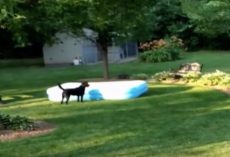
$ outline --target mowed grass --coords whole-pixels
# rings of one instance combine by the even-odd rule
[[[179,85],[157,84],[153,84],[149,83],[149,91],[139,98],[129,100],[115,101],[90,101],[82,103],[72,102],[68,105],[63,105],[48,101],[45,91],[48,87],[55,85],[59,82],[74,81],[89,78],[101,77],[101,66],[95,66],[69,67],[61,68],[52,68],[32,67],[4,68],[0,70],[1,77],[0,78],[0,93],[3,97],[5,104],[0,106],[0,112],[15,115],[27,116],[34,119],[47,121],[57,126],[55,131],[46,135],[20,139],[14,141],[0,142],[0,156],[11,157],[42,157],[112,157],[116,156],[131,157],[147,157],[151,156],[162,157],[214,157],[219,156],[224,157],[228,157],[230,153],[230,100],[228,95],[217,91],[205,88]],[[148,64],[135,62],[116,65],[111,65],[111,75],[115,76],[120,73],[127,73],[131,74],[140,73],[154,74],[156,72],[178,67],[181,63],[193,61],[199,61],[204,63],[204,71],[213,71],[217,69],[230,72],[228,59],[230,54],[224,53],[194,53],[186,55],[184,59],[176,62],[172,62],[155,64]],[[114,91],[115,94],[120,91]]]

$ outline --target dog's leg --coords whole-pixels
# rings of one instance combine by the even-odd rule
[[[64,93],[62,93],[62,97],[61,104],[63,104],[64,96],[65,98]]]
[[[79,96],[81,97],[81,102],[83,102],[83,95]]]
[[[67,95],[66,99],[66,103],[67,105],[70,97],[70,96],[71,95]]]

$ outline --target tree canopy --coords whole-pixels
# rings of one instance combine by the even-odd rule
[[[83,0],[67,0],[63,1],[57,1],[60,6],[62,14],[63,28],[76,34],[81,33],[83,27],[91,29],[98,33],[97,39],[95,41],[99,51],[102,55],[104,62],[104,77],[107,78],[109,77],[108,68],[107,48],[114,40],[118,43],[123,41],[132,39],[137,40],[141,38],[146,38],[150,37],[150,31],[152,27],[152,17],[151,10],[148,6],[148,0],[141,0],[143,1],[135,0],[93,0],[89,1]]]
[[[197,31],[205,33],[211,35],[217,35],[225,33],[229,34],[230,32],[230,26],[229,28],[230,20],[230,0],[200,0],[202,1],[195,0],[197,1],[191,0],[183,0],[183,9],[187,16],[193,20],[197,26]]]
[[[209,47],[214,48],[216,47],[221,48],[225,47],[229,48],[230,10],[230,0],[160,0],[96,0],[0,0],[0,37],[0,58],[2,58],[2,54],[9,52],[11,47],[24,47],[37,44],[41,46],[45,43],[54,41],[56,33],[62,31],[70,32],[79,35],[84,35],[82,28],[89,28],[98,33],[96,40],[88,38],[96,43],[101,53],[104,60],[104,76],[108,78],[108,68],[107,47],[114,41],[119,44],[126,40],[135,40],[158,39],[173,35],[183,38],[187,46],[199,48]]]
[[[148,5],[149,1],[145,0],[140,1],[138,0],[62,0],[64,1],[56,0],[2,0],[0,7],[1,11],[0,16],[0,25],[2,29],[12,33],[14,41],[21,46],[27,45],[32,40],[39,40],[44,43],[51,40],[58,31],[65,31],[74,33],[77,35],[82,34],[82,28],[89,28],[98,33],[98,36],[95,42],[98,46],[99,51],[101,52],[104,59],[104,66],[105,70],[104,77],[108,79],[108,68],[107,47],[111,44],[112,40],[119,42],[132,39],[137,40],[141,38],[146,38],[150,37],[150,30],[152,27],[152,23],[151,16],[152,18],[151,10]]]

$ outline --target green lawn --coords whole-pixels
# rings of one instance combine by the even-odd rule
[[[162,157],[228,157],[230,153],[230,101],[229,96],[214,90],[197,87],[178,85],[154,84],[149,84],[149,92],[137,99],[118,101],[96,101],[80,103],[72,102],[68,105],[62,105],[48,101],[46,95],[45,90],[50,86],[56,85],[57,82],[73,81],[88,78],[100,77],[102,72],[100,65],[97,66],[68,67],[62,68],[22,67],[15,68],[4,68],[0,69],[0,95],[4,95],[5,105],[0,105],[0,112],[9,114],[27,116],[34,119],[44,120],[54,124],[57,127],[55,131],[49,134],[41,136],[16,140],[9,142],[0,142],[0,156],[7,157],[110,157],[118,156],[129,157],[147,157],[151,156]],[[176,62],[171,62],[155,64],[147,64],[135,62],[116,65],[111,65],[111,75],[115,76],[120,73],[142,73],[153,74],[160,71],[178,67],[181,63],[193,61],[198,61],[204,64],[204,71],[213,71],[217,69],[230,73],[230,62],[229,64],[230,53],[221,52],[217,53],[204,52],[186,55],[184,59]]]

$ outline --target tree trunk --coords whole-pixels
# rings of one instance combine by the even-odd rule
[[[108,51],[104,51],[102,52],[103,54],[102,53],[103,61],[103,67],[104,79],[108,80],[109,78],[109,71],[108,56]]]
[[[102,55],[103,63],[103,69],[104,79],[107,80],[109,79],[109,69],[108,56],[108,52],[107,45],[102,45],[101,43],[97,43],[97,47],[99,51]]]

